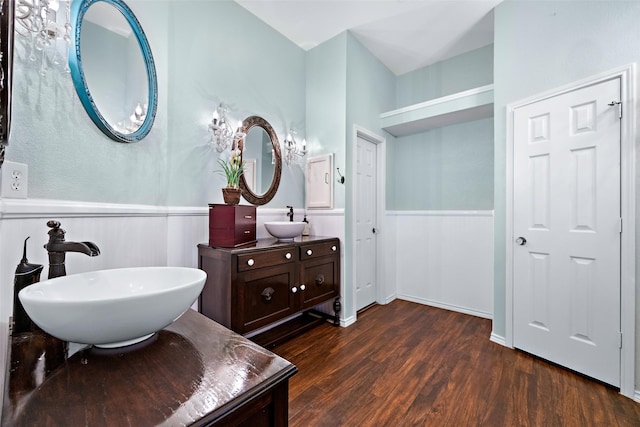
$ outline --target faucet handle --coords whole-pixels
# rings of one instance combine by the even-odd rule
[[[58,221],[54,220],[50,220],[47,222],[47,226],[54,229],[58,229],[61,225],[62,224]]]

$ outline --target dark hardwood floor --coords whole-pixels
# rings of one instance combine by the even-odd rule
[[[489,341],[492,321],[409,302],[398,300],[384,306],[375,306],[362,313],[355,324],[347,328],[336,328],[327,323],[277,347],[273,351],[297,365],[299,372],[290,380],[289,415],[290,426],[578,426],[640,426],[640,404],[619,394],[617,390],[519,351],[511,350]]]

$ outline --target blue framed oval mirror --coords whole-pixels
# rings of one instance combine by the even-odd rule
[[[81,0],[72,2],[70,19],[73,31],[69,61],[72,79],[79,98],[91,119],[101,131],[112,139],[119,142],[135,142],[144,138],[151,131],[157,108],[157,78],[152,53],[146,37],[137,19],[129,7],[121,0]]]

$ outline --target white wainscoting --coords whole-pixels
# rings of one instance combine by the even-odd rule
[[[101,252],[96,258],[76,253],[67,253],[66,258],[66,269],[68,274],[119,267],[152,266],[167,265],[167,209],[162,207],[106,204],[29,199],[25,200],[0,199],[0,384],[4,384],[8,334],[8,320],[12,313],[13,297],[13,277],[16,266],[20,261],[24,239],[29,236],[27,256],[30,262],[44,265],[41,280],[46,280],[48,273],[47,251],[42,247],[48,240],[47,220],[54,219],[60,221],[66,233],[66,241],[91,241],[97,244]]]
[[[66,255],[66,268],[68,274],[111,268],[143,266],[176,266],[197,267],[197,244],[208,242],[208,207],[167,207],[95,203],[36,199],[0,199],[0,384],[4,384],[8,334],[8,321],[12,313],[13,297],[13,277],[15,269],[21,258],[24,239],[30,236],[27,255],[30,262],[45,265],[41,280],[45,280],[48,273],[47,252],[43,247],[48,240],[48,229],[46,222],[51,219],[60,220],[68,241],[92,241],[100,247],[101,255],[92,258],[82,254],[70,253]],[[344,211],[318,211],[309,216],[314,234],[336,235],[344,241]],[[273,209],[258,207],[257,238],[270,238],[263,225],[265,221],[286,220],[287,209]],[[303,219],[304,209],[294,210],[296,220]]]
[[[393,225],[395,233],[395,251],[393,255],[397,298],[456,311],[486,318],[493,318],[493,211],[387,211],[388,219]]]

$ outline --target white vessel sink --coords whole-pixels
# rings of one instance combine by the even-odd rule
[[[191,306],[203,289],[207,274],[200,269],[179,267],[143,267],[96,271],[59,277],[30,285],[19,292],[19,298],[32,321],[46,332],[62,340],[108,348],[127,346],[145,340],[177,319]]]
[[[265,222],[264,224],[266,229],[272,236],[277,238],[282,241],[287,241],[292,240],[296,237],[300,236],[304,229],[306,222],[276,221],[272,221],[270,222]]]

